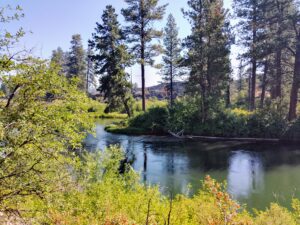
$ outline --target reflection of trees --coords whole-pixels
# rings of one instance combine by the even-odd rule
[[[143,167],[143,180],[145,184],[147,181],[147,147],[145,143],[143,143],[143,160],[144,158]]]
[[[173,175],[175,172],[174,157],[174,152],[173,151],[169,153],[171,154],[167,154],[166,159],[166,163],[167,171],[171,174]]]
[[[237,198],[244,197],[248,197],[251,193],[260,192],[264,185],[264,181],[263,178],[264,174],[262,162],[261,157],[257,153],[253,153],[241,151],[233,153],[229,160],[228,179],[227,177],[228,183],[228,190],[233,196]]]
[[[264,168],[265,170],[272,169],[272,168],[284,165],[299,165],[300,163],[300,149],[299,145],[274,144],[252,144],[250,145],[242,145],[237,149],[242,149],[248,152],[254,152],[259,155],[260,155],[263,161]]]
[[[263,187],[263,169],[272,169],[283,164],[292,165],[300,165],[300,147],[296,146],[276,145],[269,144],[265,145],[251,144],[247,144],[239,145],[228,142],[224,143],[184,142],[179,142],[173,139],[154,137],[135,137],[109,134],[104,131],[102,127],[97,127],[97,137],[88,136],[86,146],[91,150],[97,147],[103,149],[106,145],[117,144],[121,145],[124,150],[129,161],[134,162],[135,156],[139,159],[134,164],[135,169],[142,172],[142,181],[147,182],[152,181],[159,182],[170,190],[182,191],[188,182],[194,183],[196,179],[201,179],[204,174],[210,174],[211,171],[219,173],[225,171],[229,168],[228,179],[228,185],[230,189],[237,189],[237,194],[242,193],[240,196],[246,195]],[[244,153],[244,155],[235,155],[238,153]],[[152,164],[155,159],[157,164]],[[236,167],[238,172],[234,172]],[[160,165],[155,168],[154,165]],[[243,159],[244,161],[237,161]]]

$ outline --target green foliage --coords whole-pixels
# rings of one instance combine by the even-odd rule
[[[123,113],[118,112],[114,112],[106,113],[107,104],[92,100],[91,99],[90,104],[88,111],[90,115],[94,118],[98,118],[115,119],[127,119],[128,117],[128,115]],[[120,109],[121,112],[125,110]]]
[[[161,38],[163,34],[162,31],[154,28],[154,22],[162,20],[166,9],[166,5],[158,6],[158,0],[124,0],[128,4],[128,8],[122,9],[122,13],[124,17],[126,22],[131,24],[125,28],[127,35],[127,41],[133,44],[132,48],[137,62],[143,65],[148,64],[152,66],[154,62],[153,58],[157,56],[161,53],[161,46],[153,43],[153,40]]]
[[[186,57],[186,65],[190,70],[188,81],[188,91],[191,96],[199,96],[200,103],[197,107],[202,111],[201,115],[203,123],[209,115],[211,110],[224,99],[224,92],[227,92],[227,105],[229,105],[229,97],[227,90],[229,86],[231,66],[229,57],[230,53],[230,28],[227,20],[228,14],[228,10],[224,9],[222,0],[208,1],[210,0],[190,0],[187,2],[189,9],[183,13],[190,23],[192,28],[192,33],[186,39],[185,44],[188,49]]]
[[[67,70],[66,65],[66,61],[67,61],[66,57],[66,53],[64,52],[63,51],[61,47],[56,48],[58,49],[52,51],[51,62],[52,63],[58,67],[60,71],[59,72],[60,75],[66,75]]]
[[[166,107],[167,105],[167,101],[163,101],[155,99],[156,98],[152,98],[147,100],[147,104],[149,108],[158,107]],[[133,106],[133,110],[135,114],[139,113],[143,111],[142,108],[142,101],[137,100],[137,102],[136,100]]]
[[[285,141],[298,141],[300,136],[300,120],[298,119],[292,123],[290,123],[290,124],[283,135],[282,139]]]
[[[289,126],[285,117],[286,111],[281,109],[281,106],[274,103],[266,105],[264,109],[259,109],[253,112],[239,108],[227,109],[221,106],[215,106],[217,110],[215,111],[210,111],[209,117],[203,123],[201,113],[198,106],[199,102],[198,98],[184,97],[176,100],[172,108],[168,108],[166,102],[155,101],[151,102],[154,106],[144,113],[137,114],[134,118],[130,119],[128,124],[123,124],[108,126],[106,130],[114,133],[133,134],[137,135],[142,134],[162,134],[170,130],[174,132],[178,132],[183,130],[185,134],[191,134],[205,136],[234,137],[278,138],[281,138]]]
[[[198,119],[199,109],[197,105],[197,98],[185,97],[181,99],[177,99],[170,110],[170,116],[168,124],[169,124],[169,128],[171,131],[178,132],[182,130],[183,130],[187,133],[191,133],[193,132],[193,128],[195,124],[190,121],[197,121]]]
[[[36,196],[42,197],[47,193],[60,187],[56,183],[62,185],[70,180],[70,177],[64,168],[68,165],[72,165],[74,161],[75,152],[81,148],[82,139],[86,136],[86,132],[90,131],[93,126],[92,120],[87,113],[90,104],[90,100],[82,93],[77,90],[77,83],[73,82],[67,82],[66,78],[61,76],[57,75],[57,70],[46,63],[33,59],[27,59],[26,63],[16,65],[10,70],[15,72],[14,76],[1,76],[4,83],[9,90],[9,94],[1,104],[0,109],[1,126],[0,130],[1,136],[1,143],[0,152],[1,156],[0,167],[0,209],[15,209],[20,202],[24,201],[27,197]]]
[[[105,130],[108,132],[117,134],[134,135],[142,135],[149,134],[145,129],[137,127],[131,127],[127,125],[121,124],[111,124],[107,126],[106,125]]]
[[[260,212],[255,220],[255,224],[260,225],[284,225],[288,224],[291,225],[295,225],[297,224],[295,218],[294,218],[292,213],[291,213],[286,209],[278,205],[279,204],[272,203],[269,209],[268,209],[264,212]]]
[[[97,224],[107,224],[111,225],[116,224],[122,225],[145,224],[171,224],[178,225],[201,224],[250,225],[259,224],[263,225],[272,224],[295,224],[299,215],[299,200],[293,200],[293,212],[288,210],[275,204],[271,204],[270,208],[265,211],[258,212],[257,215],[252,215],[235,202],[226,191],[226,185],[218,183],[208,176],[205,179],[202,187],[197,194],[192,197],[188,197],[184,195],[180,195],[169,197],[163,195],[159,192],[158,187],[149,187],[145,186],[139,182],[139,176],[134,172],[130,166],[126,166],[125,173],[119,174],[120,163],[124,156],[124,152],[115,146],[113,146],[101,152],[85,154],[77,166],[72,172],[73,176],[78,178],[69,189],[64,189],[59,192],[52,193],[42,200],[35,199],[21,206],[27,209],[23,211],[22,215],[25,220],[28,218],[35,223],[40,224],[64,224],[68,225]]]
[[[145,113],[142,113],[138,115],[129,121],[129,127],[139,128],[144,130],[147,133],[156,134],[160,134],[166,132],[166,129],[168,121],[168,115],[169,117],[168,111],[166,107],[153,107],[148,109]]]
[[[175,80],[179,75],[180,77],[180,67],[179,69],[180,62],[182,58],[180,52],[181,54],[181,42],[179,38],[178,37],[178,28],[175,19],[171,13],[168,17],[166,26],[164,30],[164,45],[163,64],[162,73],[163,79],[167,84],[167,89],[169,93],[169,102],[172,107],[174,99],[173,92],[173,84]]]
[[[225,109],[221,107],[219,110],[210,113],[210,116],[203,123],[197,105],[198,100],[189,98],[190,99],[180,100],[176,101],[173,107],[170,111],[169,126],[171,130],[175,131],[186,130],[184,132],[199,135],[210,136],[233,137],[250,137],[273,138],[279,138],[283,134],[287,127],[287,123],[284,112],[278,108],[278,106],[273,104],[269,105],[262,109],[251,112],[241,109]]]
[[[126,22],[131,24],[125,28],[125,32],[127,36],[126,40],[131,46],[131,51],[134,56],[136,62],[141,65],[142,95],[142,108],[144,112],[146,109],[145,84],[145,66],[147,65],[154,66],[155,61],[154,58],[158,56],[162,52],[162,48],[160,44],[155,44],[153,40],[162,38],[163,32],[155,28],[154,23],[163,19],[163,17],[167,5],[159,6],[158,4],[159,0],[124,0],[128,5],[127,9],[122,9],[122,13]]]
[[[77,78],[79,82],[78,81],[78,86],[81,90],[85,90],[86,86],[86,62],[85,53],[82,42],[81,36],[80,34],[76,34],[72,36],[71,45],[70,51],[67,54],[67,78],[71,79],[72,78]]]
[[[117,109],[122,105],[130,118],[132,115],[132,110],[133,98],[131,94],[131,85],[128,80],[129,74],[125,72],[125,68],[130,65],[131,57],[127,50],[127,48],[124,44],[125,37],[122,31],[114,8],[110,4],[103,13],[102,18],[102,23],[97,23],[96,31],[93,35],[93,39],[89,41],[89,46],[95,51],[89,58],[94,62],[96,74],[101,74],[99,91],[104,94],[104,98],[107,103],[107,107],[106,112],[111,112]]]

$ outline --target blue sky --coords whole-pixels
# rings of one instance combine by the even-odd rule
[[[30,31],[22,41],[21,45],[29,49],[33,49],[34,54],[39,57],[48,58],[50,57],[52,50],[56,49],[59,45],[65,51],[69,49],[71,36],[77,33],[81,34],[83,39],[83,43],[86,48],[87,42],[95,28],[95,23],[101,19],[102,12],[106,5],[111,4],[119,11],[126,6],[123,0],[26,0],[1,0],[1,7],[8,4],[15,5],[20,5],[23,9],[26,17],[20,21],[8,25],[8,29],[14,30],[21,25],[26,31]],[[179,29],[180,38],[186,37],[190,32],[190,27],[188,23],[181,13],[181,8],[186,8],[186,4],[187,0],[160,0],[160,4],[169,4],[165,18],[170,12],[175,16]],[[160,76],[155,69],[147,68],[146,86],[150,86],[155,84],[160,81]],[[133,74],[133,81],[140,84],[139,67],[135,66],[132,68]],[[166,22],[165,20],[154,25],[158,28],[163,28]],[[231,4],[231,0],[225,0],[225,7],[230,8]],[[120,14],[119,18],[122,23],[123,18]]]

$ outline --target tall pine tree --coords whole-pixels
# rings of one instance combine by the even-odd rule
[[[178,28],[175,19],[171,13],[168,17],[168,19],[167,24],[164,30],[164,48],[163,63],[163,67],[162,71],[163,79],[167,84],[167,88],[169,93],[169,98],[170,106],[172,107],[174,99],[174,81],[180,74],[180,70],[179,66],[181,58],[181,42],[179,38],[178,37]]]
[[[154,22],[162,20],[167,5],[159,6],[158,5],[159,0],[124,0],[128,4],[128,8],[121,10],[126,22],[131,23],[126,29],[128,37],[128,42],[133,44],[132,48],[132,52],[133,52],[137,61],[141,66],[141,73],[142,95],[142,107],[145,112],[146,107],[145,90],[145,66],[148,65],[154,66],[154,57],[159,55],[161,53],[161,49],[160,45],[153,44],[153,39],[158,39],[162,37],[163,32],[154,28]]]
[[[296,5],[295,6],[292,11],[291,9],[290,16],[288,17],[289,21],[289,24],[291,27],[293,31],[290,35],[289,40],[289,49],[292,53],[294,57],[294,71],[292,81],[292,85],[290,97],[290,102],[288,118],[291,121],[297,118],[298,95],[298,94],[300,86],[300,16],[299,5],[294,4]]]
[[[76,34],[72,36],[72,37],[70,50],[67,55],[67,78],[73,78],[75,77],[79,79],[79,83],[78,86],[81,90],[85,90],[86,85],[86,58],[84,48],[83,48],[81,36],[78,34]]]
[[[223,0],[189,0],[188,3],[190,10],[188,11],[184,11],[184,15],[189,19],[192,27],[192,33],[186,40],[185,44],[189,50],[187,58],[187,64],[190,68],[189,89],[193,96],[200,95],[200,104],[201,118],[203,122],[208,118],[210,109],[214,109],[223,98],[228,88],[229,79],[231,70],[229,57],[230,53],[230,41],[229,24],[226,17],[228,12],[223,7]]]
[[[53,63],[59,67],[60,67],[60,71],[59,74],[61,75],[65,75],[66,71],[66,55],[64,51],[63,51],[61,47],[56,48],[58,49],[52,51],[51,62],[52,63]]]
[[[264,32],[264,11],[261,9],[265,8],[263,0],[234,0],[234,7],[236,15],[239,20],[238,29],[240,36],[239,42],[246,50],[243,55],[244,59],[248,61],[250,65],[251,71],[249,78],[249,109],[253,111],[256,107],[257,74],[258,68],[258,62],[260,58],[258,45],[259,39],[263,36]]]
[[[94,53],[90,58],[94,62],[95,68],[95,72],[101,76],[99,89],[104,95],[105,100],[108,104],[106,111],[107,112],[114,110],[121,103],[124,107],[129,117],[132,115],[130,104],[132,98],[130,90],[131,85],[128,81],[128,75],[125,71],[125,67],[130,65],[130,60],[131,58],[124,43],[125,38],[120,27],[115,10],[110,4],[104,11],[102,17],[102,23],[98,23],[92,38],[89,42],[89,45]]]

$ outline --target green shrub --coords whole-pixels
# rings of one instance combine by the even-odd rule
[[[264,212],[260,212],[255,220],[255,224],[258,225],[295,225],[297,224],[295,219],[292,213],[287,210],[287,209],[280,206],[278,204],[272,203],[269,209],[268,209]]]
[[[201,116],[197,105],[197,101],[191,99],[187,100],[176,101],[174,107],[170,111],[169,126],[171,130],[176,131],[184,129],[186,133],[197,135],[231,137],[249,137],[272,138],[280,138],[286,129],[288,124],[285,118],[284,112],[278,108],[271,105],[253,112],[250,112],[246,110],[237,108],[233,109],[229,109],[221,108],[214,112],[211,112],[205,122],[201,121]]]
[[[199,113],[199,111],[197,105],[197,100],[194,98],[188,98],[184,97],[184,98],[175,100],[175,103],[171,109],[169,109],[170,113],[170,115],[168,123],[168,127],[171,131],[178,132],[182,130],[183,130],[187,133],[193,133],[194,128],[195,126],[195,122],[199,121],[198,117]]]
[[[142,129],[146,132],[148,133],[159,134],[164,133],[166,130],[169,114],[167,108],[165,107],[153,107],[148,110],[144,113],[142,113],[133,118],[133,119],[129,120],[129,127]]]

